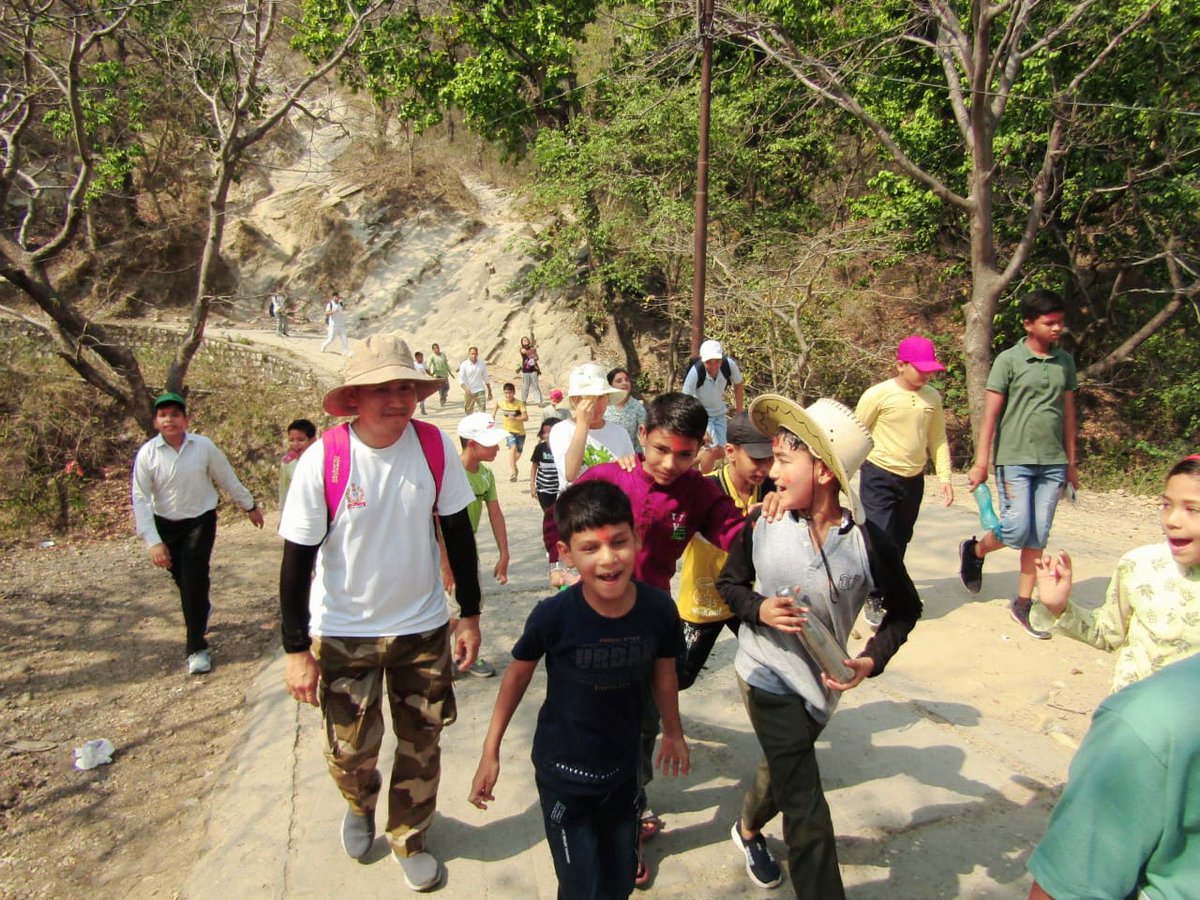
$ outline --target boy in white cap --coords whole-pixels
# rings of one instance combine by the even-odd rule
[[[352,858],[364,859],[374,844],[376,803],[384,783],[376,767],[385,730],[380,701],[386,692],[398,741],[388,787],[387,839],[411,890],[430,891],[441,881],[441,864],[426,848],[426,835],[435,811],[440,769],[440,729],[457,717],[451,676],[451,647],[460,672],[474,663],[480,646],[478,561],[468,508],[474,496],[455,447],[437,427],[412,419],[419,401],[438,391],[438,378],[416,371],[408,345],[395,334],[379,334],[354,343],[343,384],[325,395],[323,409],[332,416],[355,417],[352,422],[329,429],[299,460],[278,531],[285,541],[280,583],[283,647],[287,651],[285,677],[290,694],[297,700],[320,706],[324,718],[329,770],[348,804],[341,831],[342,846]],[[452,636],[439,560],[439,528],[454,577],[461,618]]]
[[[458,423],[457,434],[462,446],[461,459],[475,498],[467,508],[473,530],[477,531],[483,509],[486,504],[489,520],[499,553],[499,558],[492,573],[500,585],[508,583],[507,570],[510,558],[505,517],[499,503],[494,473],[486,463],[494,460],[506,432],[486,413],[478,412],[466,416]],[[495,668],[480,656],[466,673],[483,678],[496,675]],[[449,585],[448,590],[453,590],[454,585]]]
[[[921,615],[921,602],[895,545],[879,527],[863,521],[860,504],[849,480],[872,448],[870,433],[846,406],[823,398],[806,409],[782,396],[768,394],[756,398],[748,410],[755,428],[773,438],[774,463],[769,475],[776,485],[783,517],[770,523],[755,510],[734,541],[717,585],[721,595],[741,621],[735,667],[749,717],[764,754],[730,836],[744,855],[749,878],[762,888],[778,885],[783,876],[760,831],[767,822],[782,812],[791,878],[796,896],[834,900],[844,897],[830,812],[821,785],[815,745],[842,692],[883,671]],[[842,648],[871,589],[881,592],[886,613],[881,626],[857,658],[842,660],[849,673],[837,681],[819,665],[801,636],[818,620]],[[840,505],[841,491],[848,495],[850,509]]]
[[[699,349],[699,359],[690,366],[681,388],[682,393],[695,397],[700,400],[709,416],[709,432],[712,437],[712,447],[722,450],[727,442],[727,431],[726,416],[728,408],[724,398],[726,390],[730,385],[734,388],[735,413],[741,413],[744,408],[744,380],[736,361],[725,355],[720,341],[710,339],[703,342]]]
[[[867,519],[889,534],[903,557],[910,542],[924,493],[924,474],[927,461],[933,460],[943,502],[947,506],[952,505],[951,465],[941,395],[928,382],[934,373],[946,370],[937,358],[933,341],[916,334],[903,338],[896,350],[896,376],[867,388],[859,400],[854,413],[871,432],[875,445],[862,467],[860,477],[861,498]],[[883,620],[878,597],[868,599],[865,615],[870,624],[877,625]]]

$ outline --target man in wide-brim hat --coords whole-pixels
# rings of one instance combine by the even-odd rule
[[[382,333],[354,343],[342,385],[325,395],[323,408],[333,416],[354,416],[352,423],[331,429],[299,459],[279,529],[285,543],[280,589],[287,686],[295,699],[320,706],[326,724],[328,768],[348,804],[340,835],[344,850],[358,860],[368,855],[375,839],[375,807],[383,782],[376,765],[385,728],[381,712],[382,693],[386,689],[399,743],[388,786],[387,838],[410,889],[428,891],[441,882],[441,864],[426,848],[425,836],[436,806],[440,729],[456,717],[452,684],[450,619],[439,563],[438,523],[444,540],[462,617],[453,636],[455,662],[464,670],[476,659],[480,643],[480,592],[475,543],[467,509],[474,497],[455,447],[435,426],[412,419],[419,402],[437,391],[440,380],[415,369],[408,345],[396,335]]]

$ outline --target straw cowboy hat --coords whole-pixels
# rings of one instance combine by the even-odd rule
[[[586,363],[576,366],[570,373],[567,395],[572,398],[579,397],[595,397],[606,396],[611,399],[623,396],[625,392],[609,384],[607,380],[607,373],[603,366],[593,363]]]
[[[850,507],[856,522],[863,523],[865,519],[860,499],[850,480],[873,449],[873,440],[868,430],[849,408],[837,401],[825,398],[819,399],[806,408],[783,396],[765,393],[751,402],[748,411],[754,426],[766,435],[774,436],[781,427],[795,434],[808,448],[811,453],[830,468],[850,502]]]
[[[373,334],[364,340],[350,341],[351,353],[345,367],[343,384],[327,393],[323,401],[323,409],[332,416],[353,416],[357,412],[349,403],[349,395],[354,387],[376,385],[397,380],[413,382],[416,387],[418,401],[425,399],[438,391],[440,379],[415,370],[412,354],[406,342],[396,334]]]

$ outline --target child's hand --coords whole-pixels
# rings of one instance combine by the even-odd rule
[[[160,542],[154,545],[149,548],[149,554],[153,564],[157,567],[166,569],[170,569],[172,565],[171,554],[165,543]]]
[[[615,460],[622,470],[626,472],[633,472],[638,466],[638,459],[636,454],[620,457]]]
[[[487,803],[494,801],[493,791],[500,775],[500,766],[498,758],[485,756],[480,759],[467,801],[483,811],[488,808]]]
[[[682,734],[675,736],[669,736],[664,732],[660,742],[660,748],[656,760],[656,765],[664,776],[689,775],[690,767],[690,760],[688,747]]]
[[[826,673],[822,672],[821,679],[824,685],[831,690],[844,691],[854,688],[870,675],[874,668],[874,660],[869,657],[850,658],[843,661],[855,674],[849,682],[839,682],[832,679]]]
[[[767,597],[759,608],[759,622],[786,633],[799,633],[807,617],[807,608],[795,606],[791,597]]]
[[[1057,618],[1066,611],[1072,587],[1073,575],[1070,555],[1065,551],[1060,551],[1057,555],[1043,554],[1035,563],[1035,574],[1039,601]]]
[[[940,490],[944,504],[947,508],[953,504],[954,496],[953,485],[948,482],[940,485]]]
[[[494,576],[497,582],[502,585],[507,584],[508,580],[507,570],[509,561],[509,556],[501,556],[496,564],[494,568]]]
[[[773,491],[762,498],[762,509],[761,518],[768,522],[775,522],[781,520],[784,516],[786,512],[781,506],[782,500],[782,495],[777,491]]]

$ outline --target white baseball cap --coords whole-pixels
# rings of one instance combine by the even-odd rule
[[[504,439],[504,431],[497,425],[492,416],[486,413],[472,413],[461,420],[457,427],[457,436],[463,440],[471,440],[485,447],[491,447],[498,446]]]
[[[700,345],[699,352],[700,361],[705,362],[713,360],[720,360],[724,357],[722,345],[719,341],[710,339],[705,341]]]

